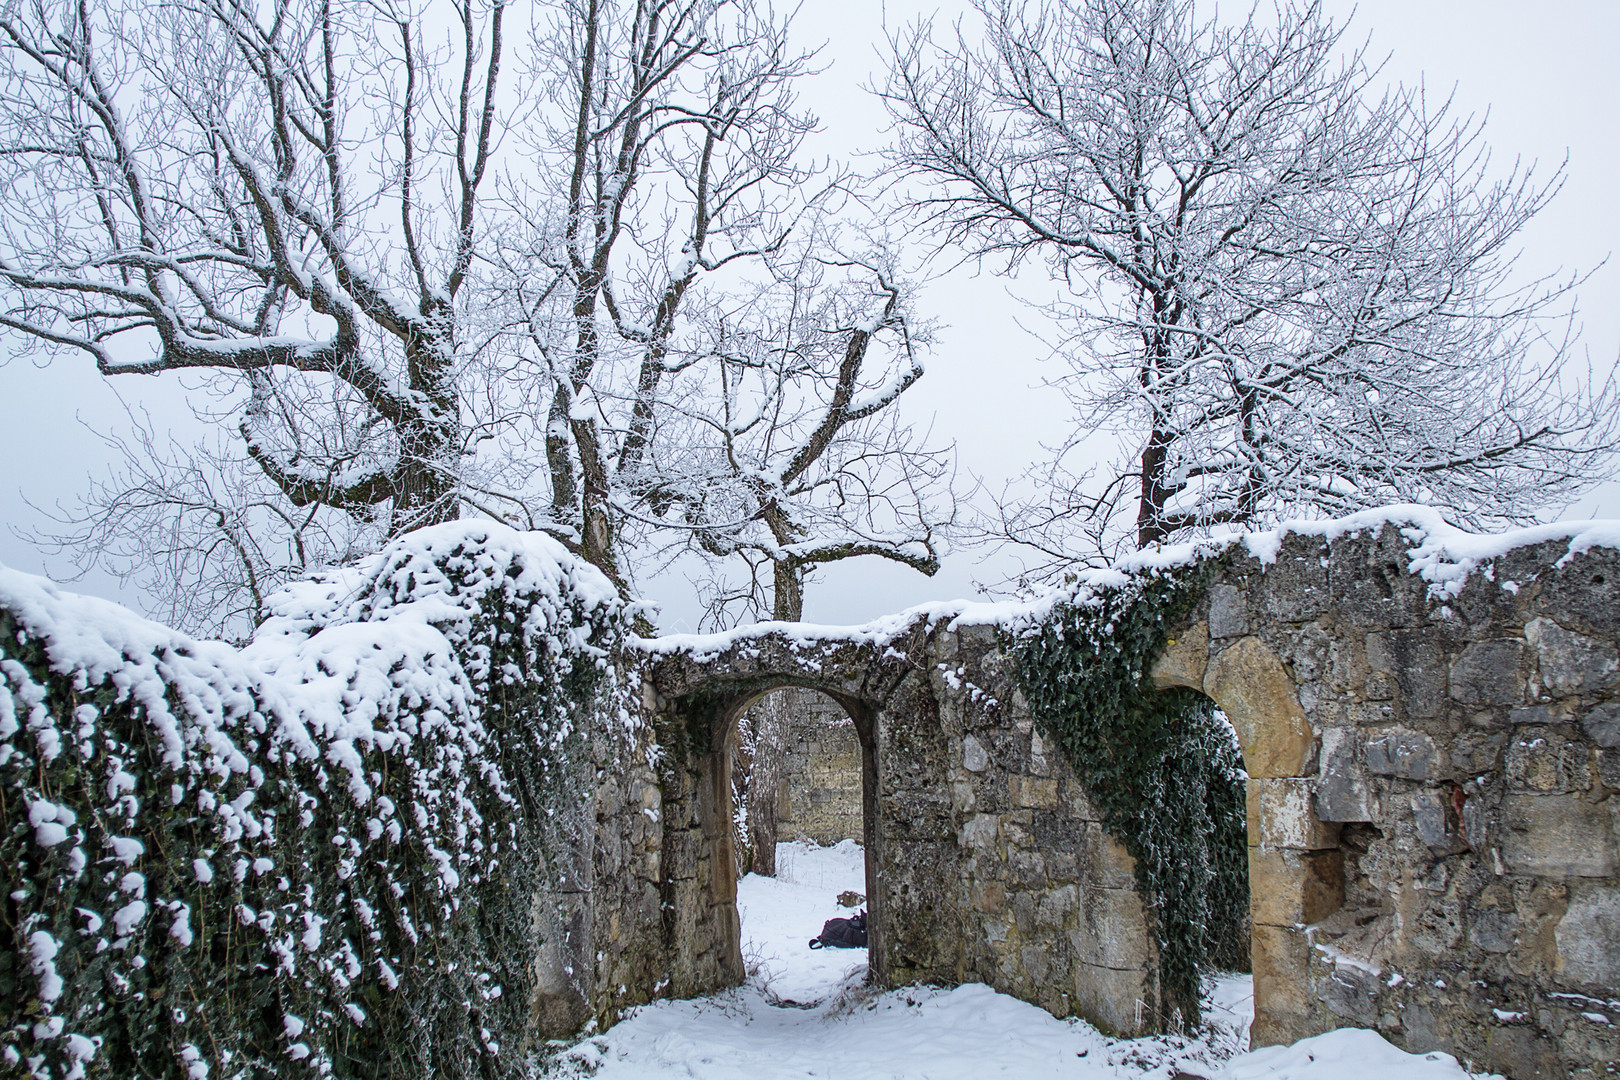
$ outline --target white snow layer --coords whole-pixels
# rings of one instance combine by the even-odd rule
[[[636,647],[655,654],[688,652],[700,659],[716,656],[746,641],[774,635],[785,637],[794,648],[807,649],[831,643],[889,645],[921,620],[930,626],[944,621],[950,631],[964,625],[995,625],[1015,631],[1033,626],[1056,604],[1126,585],[1134,574],[1189,565],[1239,544],[1265,565],[1275,561],[1288,534],[1316,537],[1327,543],[1350,534],[1377,533],[1386,526],[1396,528],[1409,541],[1409,570],[1429,583],[1431,593],[1442,599],[1458,594],[1474,569],[1517,548],[1558,540],[1567,541],[1564,559],[1596,547],[1620,548],[1620,519],[1554,523],[1485,534],[1472,533],[1448,523],[1433,507],[1403,503],[1327,520],[1290,520],[1270,530],[1232,533],[1179,544],[1157,546],[1131,554],[1107,568],[1081,571],[1074,583],[1031,600],[991,602],[961,600],[930,602],[856,626],[832,626],[802,623],[761,622],[714,634],[670,634],[651,639],[631,638]]]
[[[1179,1072],[1218,1080],[1467,1080],[1468,1075],[1449,1054],[1406,1054],[1372,1032],[1342,1029],[1286,1046],[1241,1053],[1248,1026],[1248,977],[1213,980],[1206,1012],[1213,1028],[1196,1038],[1113,1039],[1078,1020],[1059,1020],[1040,1009],[976,983],[946,990],[914,987],[883,993],[864,988],[865,950],[808,950],[824,919],[851,914],[835,902],[840,891],[865,891],[862,848],[846,840],[833,848],[779,844],[777,879],[748,875],[737,887],[748,981],[736,990],[696,1000],[660,1002],[634,1010],[616,1026],[565,1051],[555,1072],[606,1080],[783,1080],[816,1077],[856,1080],[977,1080],[984,1077],[1052,1078],[1056,1080],[1168,1080]]]

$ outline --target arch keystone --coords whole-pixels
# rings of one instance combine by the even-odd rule
[[[1259,638],[1248,635],[1220,652],[1207,666],[1201,689],[1221,707],[1236,728],[1248,776],[1255,778],[1295,777],[1305,775],[1315,740],[1290,678],[1277,655]]]

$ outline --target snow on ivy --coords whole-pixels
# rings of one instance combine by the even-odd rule
[[[522,1064],[498,1046],[519,1046],[533,959],[526,941],[548,845],[581,816],[587,723],[626,734],[622,687],[611,661],[625,613],[612,584],[545,536],[464,521],[415,532],[358,566],[296,584],[269,600],[272,614],[245,649],[189,638],[106,602],[63,592],[45,580],[0,567],[0,789],[7,815],[0,862],[13,917],[1,973],[15,985],[0,1030],[0,1054],[37,1078],[100,1075],[518,1075]]]

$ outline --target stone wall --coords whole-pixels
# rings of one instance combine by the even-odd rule
[[[721,656],[666,655],[649,669],[649,699],[656,701],[660,730],[681,734],[664,768],[665,860],[681,850],[680,873],[666,886],[681,932],[674,937],[676,982],[692,991],[736,981],[735,880],[727,876],[732,839],[717,823],[728,820],[729,762],[736,717],[763,694],[786,685],[814,686],[839,704],[864,751],[860,756],[872,976],[877,985],[983,982],[1063,1016],[1082,1016],[1109,1031],[1132,1035],[1161,1028],[1156,953],[1127,855],[1105,832],[1067,762],[1050,754],[1033,726],[996,626],[960,619],[948,624],[920,617],[880,643],[833,640],[815,644],[767,635],[743,641]]]
[[[1263,561],[1239,545],[1223,556],[1201,605],[1172,636],[1153,673],[1160,686],[1193,686],[1216,700],[1237,727],[1248,773],[1256,1045],[1288,1041],[1343,1024],[1373,1027],[1410,1050],[1445,1049],[1473,1065],[1517,1078],[1612,1075],[1620,1042],[1620,788],[1620,556],[1609,547],[1574,550],[1566,538],[1512,547],[1493,559],[1467,559],[1420,547],[1421,531],[1391,526],[1323,536],[1290,534]],[[874,982],[978,982],[1126,1035],[1163,1025],[1151,917],[1135,891],[1132,862],[1105,832],[1070,767],[1046,747],[1018,690],[997,613],[966,610],[823,639],[769,629],[699,648],[665,649],[648,664],[649,700],[665,742],[665,867],[665,918],[683,929],[669,940],[682,957],[681,993],[725,984],[740,972],[730,851],[725,742],[739,712],[766,691],[792,685],[828,693],[850,717],[861,745]]]
[[[1394,527],[1332,540],[1291,536],[1269,566],[1248,555],[1231,560],[1157,668],[1161,684],[1199,686],[1223,705],[1238,725],[1248,763],[1256,998],[1266,1003],[1255,1030],[1256,1042],[1286,1041],[1340,1025],[1373,1027],[1410,1051],[1443,1049],[1472,1064],[1516,1078],[1613,1075],[1620,1048],[1620,881],[1616,850],[1620,809],[1620,560],[1610,548],[1572,553],[1564,540],[1516,548],[1474,569],[1454,596],[1411,572],[1410,542]]]
[[[777,798],[779,840],[806,841],[825,846],[847,839],[863,839],[861,749],[853,722],[833,700],[816,691],[791,688],[778,691],[790,716],[786,752]]]

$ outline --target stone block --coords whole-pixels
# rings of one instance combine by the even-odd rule
[[[1344,905],[1345,886],[1342,854],[1338,851],[1309,852],[1249,847],[1249,877],[1251,918],[1257,933],[1260,926],[1290,926],[1320,922]]]
[[[999,820],[995,814],[975,814],[960,827],[958,835],[959,844],[964,848],[976,851],[983,851],[994,847],[999,836]]]
[[[1029,770],[1032,775],[1040,777],[1050,776],[1051,772],[1050,765],[1047,757],[1048,747],[1038,732],[1031,732],[1030,737],[1030,761]]]
[[[1005,915],[1007,908],[1007,901],[1005,888],[1000,882],[988,881],[974,884],[970,890],[970,901],[977,912],[992,915]]]
[[[1218,584],[1211,588],[1208,626],[1210,637],[1215,638],[1238,637],[1248,634],[1250,630],[1246,599],[1242,590],[1229,584]]]
[[[1566,1075],[1557,1063],[1555,1047],[1533,1027],[1524,1025],[1508,1025],[1499,1023],[1491,1026],[1487,1032],[1483,1067],[1516,1080],[1555,1080]]]
[[[1263,778],[1305,775],[1314,749],[1314,737],[1289,677],[1275,653],[1256,637],[1245,637],[1228,646],[1209,663],[1204,680],[1204,692],[1219,704],[1238,732],[1245,768],[1249,776]]]
[[[1395,730],[1368,738],[1365,754],[1367,771],[1376,775],[1394,776],[1409,780],[1424,781],[1434,778],[1442,769],[1441,756],[1432,738],[1423,733],[1404,730]]]
[[[1601,747],[1612,749],[1620,748],[1620,703],[1606,703],[1597,706],[1589,711],[1582,720],[1582,730]]]
[[[1559,723],[1564,717],[1561,711],[1549,705],[1541,704],[1511,709],[1509,716],[1510,723],[1517,725],[1528,725],[1532,724],[1543,725]]]
[[[1555,731],[1546,729],[1529,729],[1519,734],[1509,745],[1505,757],[1505,772],[1510,787],[1521,790],[1549,793],[1586,790],[1591,784],[1590,753],[1585,745],[1567,740]]]
[[[1568,909],[1554,930],[1557,953],[1556,972],[1562,982],[1581,986],[1608,995],[1620,988],[1620,890],[1611,886],[1582,886],[1572,889]]]
[[[1508,870],[1546,877],[1604,877],[1617,872],[1616,844],[1608,808],[1571,795],[1512,795],[1504,797],[1502,821],[1503,831],[1502,855]]]
[[[1056,809],[1058,805],[1058,786],[1057,779],[1015,775],[1009,779],[1010,794],[1014,807],[1029,809]]]
[[[1598,750],[1598,773],[1601,783],[1607,788],[1614,790],[1620,790],[1620,750],[1610,749]]]
[[[1369,822],[1373,820],[1371,791],[1359,753],[1360,734],[1356,729],[1343,726],[1323,728],[1316,796],[1316,814],[1323,822]]]
[[[1491,908],[1484,908],[1473,911],[1468,931],[1469,940],[1474,946],[1488,953],[1507,954],[1517,947],[1519,939],[1519,921],[1515,913]]]
[[[1047,950],[1039,946],[1025,946],[1020,951],[1020,960],[1025,974],[1030,982],[1024,989],[1024,995],[1032,995],[1045,985],[1049,974],[1050,964],[1047,958]]]
[[[1313,795],[1314,781],[1306,778],[1251,778],[1246,785],[1249,844],[1254,846],[1312,850],[1337,847],[1339,826],[1319,820],[1315,812]]]
[[[1080,870],[1083,885],[1090,888],[1132,889],[1135,883],[1135,862],[1126,849],[1100,823],[1090,823],[1086,827]]]
[[[1446,801],[1440,792],[1431,789],[1416,793],[1409,799],[1418,832],[1425,845],[1437,852],[1446,851],[1452,845],[1446,809]]]
[[[1015,884],[1021,888],[1030,889],[1043,888],[1048,882],[1045,860],[1039,851],[1015,851],[1011,853],[1010,864],[1011,875]]]
[[[1064,925],[1069,913],[1078,909],[1078,889],[1073,885],[1065,885],[1049,892],[1037,902],[1035,921],[1037,926],[1045,928],[1060,928]]]
[[[989,754],[983,744],[973,735],[969,734],[963,738],[962,743],[963,767],[971,772],[983,772],[989,765]]]
[[[1620,657],[1613,646],[1566,629],[1550,619],[1537,618],[1525,625],[1525,637],[1536,650],[1542,682],[1545,689],[1556,695],[1568,695],[1620,685]]]
[[[1315,1032],[1312,1028],[1312,1010],[1309,992],[1309,945],[1303,933],[1292,928],[1256,924],[1253,929],[1252,955],[1255,1018],[1251,1030],[1251,1044],[1254,1048],[1290,1043]]]
[[[1395,677],[1400,690],[1402,708],[1410,719],[1425,719],[1439,716],[1447,705],[1445,654],[1431,632],[1404,630],[1384,635],[1384,650],[1380,660]],[[1373,651],[1369,647],[1369,664]]]
[[[1091,964],[1077,963],[1073,972],[1073,1000],[1075,1013],[1103,1032],[1124,1037],[1132,1037],[1152,1031],[1152,1013],[1146,1009],[1138,1010],[1138,1003],[1157,999],[1153,984],[1144,968],[1120,969]]]
[[[1376,1028],[1379,1014],[1379,1000],[1382,983],[1378,976],[1372,972],[1347,963],[1332,963],[1327,974],[1316,980],[1312,988],[1312,994],[1327,1010],[1358,1027]]]
[[[1068,936],[1076,958],[1080,963],[1115,968],[1134,968],[1142,966],[1155,956],[1156,951],[1149,933],[1142,903],[1134,889],[1086,889],[1078,892],[1079,919]]]
[[[1161,689],[1180,686],[1199,690],[1203,687],[1208,658],[1209,634],[1206,624],[1199,622],[1168,639],[1150,671],[1155,686]]]
[[[1450,695],[1464,704],[1479,706],[1512,706],[1524,704],[1527,684],[1527,657],[1524,643],[1514,639],[1498,639],[1470,644],[1450,667]]]

